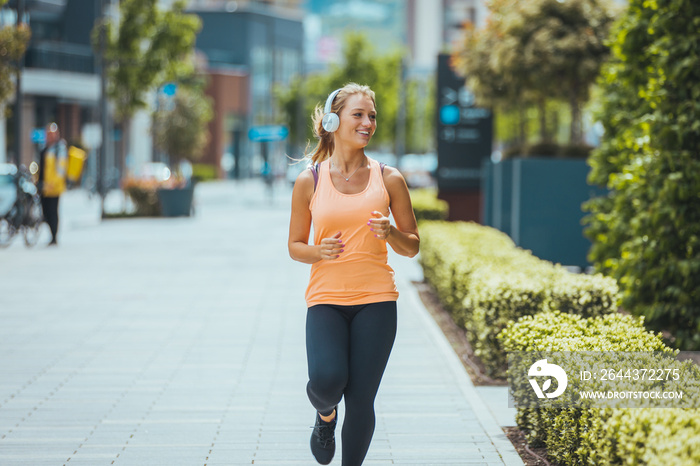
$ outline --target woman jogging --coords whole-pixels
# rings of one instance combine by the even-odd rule
[[[364,150],[378,126],[374,92],[367,86],[350,83],[330,94],[323,109],[319,105],[313,115],[313,127],[319,142],[309,156],[312,166],[297,177],[293,192],[288,246],[290,255],[295,260],[312,265],[306,296],[307,305],[306,338],[309,379],[306,392],[317,413],[311,440],[311,451],[319,464],[330,464],[335,452],[334,432],[338,417],[338,403],[344,398],[345,417],[342,432],[342,466],[360,466],[366,456],[375,427],[374,400],[395,339],[397,316],[396,301],[398,297],[393,271],[387,263],[387,243],[399,254],[412,257],[418,253],[420,240],[407,186],[398,170],[381,164],[365,155]],[[313,246],[308,241],[312,222],[314,230]],[[390,211],[394,219],[395,227],[389,221]]]

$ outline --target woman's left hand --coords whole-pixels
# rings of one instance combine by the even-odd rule
[[[379,211],[372,212],[372,216],[368,222],[368,225],[377,238],[385,240],[387,239],[391,232],[391,227],[390,220]]]

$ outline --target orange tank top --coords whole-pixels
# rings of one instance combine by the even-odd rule
[[[330,164],[328,160],[320,163],[316,189],[310,203],[310,207],[314,232],[314,244],[320,244],[322,239],[332,237],[339,231],[345,245],[343,253],[336,260],[320,260],[312,265],[309,283],[306,292],[307,307],[319,304],[355,305],[397,300],[398,294],[394,279],[394,272],[387,262],[387,248],[386,241],[375,237],[367,223],[372,216],[372,211],[379,211],[388,217],[390,201],[389,195],[384,184],[379,162],[369,158],[370,172],[368,185],[362,192],[355,194],[344,194],[338,191],[333,184],[330,174]]]

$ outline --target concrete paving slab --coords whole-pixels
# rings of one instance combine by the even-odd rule
[[[517,409],[509,406],[509,388],[500,386],[477,386],[475,389],[485,403],[500,426],[505,427],[516,426],[517,424],[515,420]]]
[[[76,190],[61,198],[61,230],[58,247],[47,248],[48,232],[43,230],[41,245],[28,250],[18,241],[0,253],[0,426],[0,465],[135,465],[266,464],[278,466],[315,464],[307,446],[314,413],[306,397],[305,308],[303,297],[310,267],[290,260],[286,249],[290,187],[277,186],[271,201],[261,183],[251,180],[198,185],[196,193],[197,214],[194,218],[100,220],[98,200]],[[421,278],[417,260],[391,255],[390,262],[396,271],[400,295],[398,336],[377,400],[377,428],[365,465],[496,464],[516,465],[522,463],[424,306],[410,282]]]

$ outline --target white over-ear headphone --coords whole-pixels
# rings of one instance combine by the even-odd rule
[[[324,109],[324,115],[322,119],[322,127],[328,132],[334,132],[338,129],[340,122],[339,116],[335,113],[331,112],[332,104],[335,98],[342,89],[337,89],[330,94],[325,104]]]

